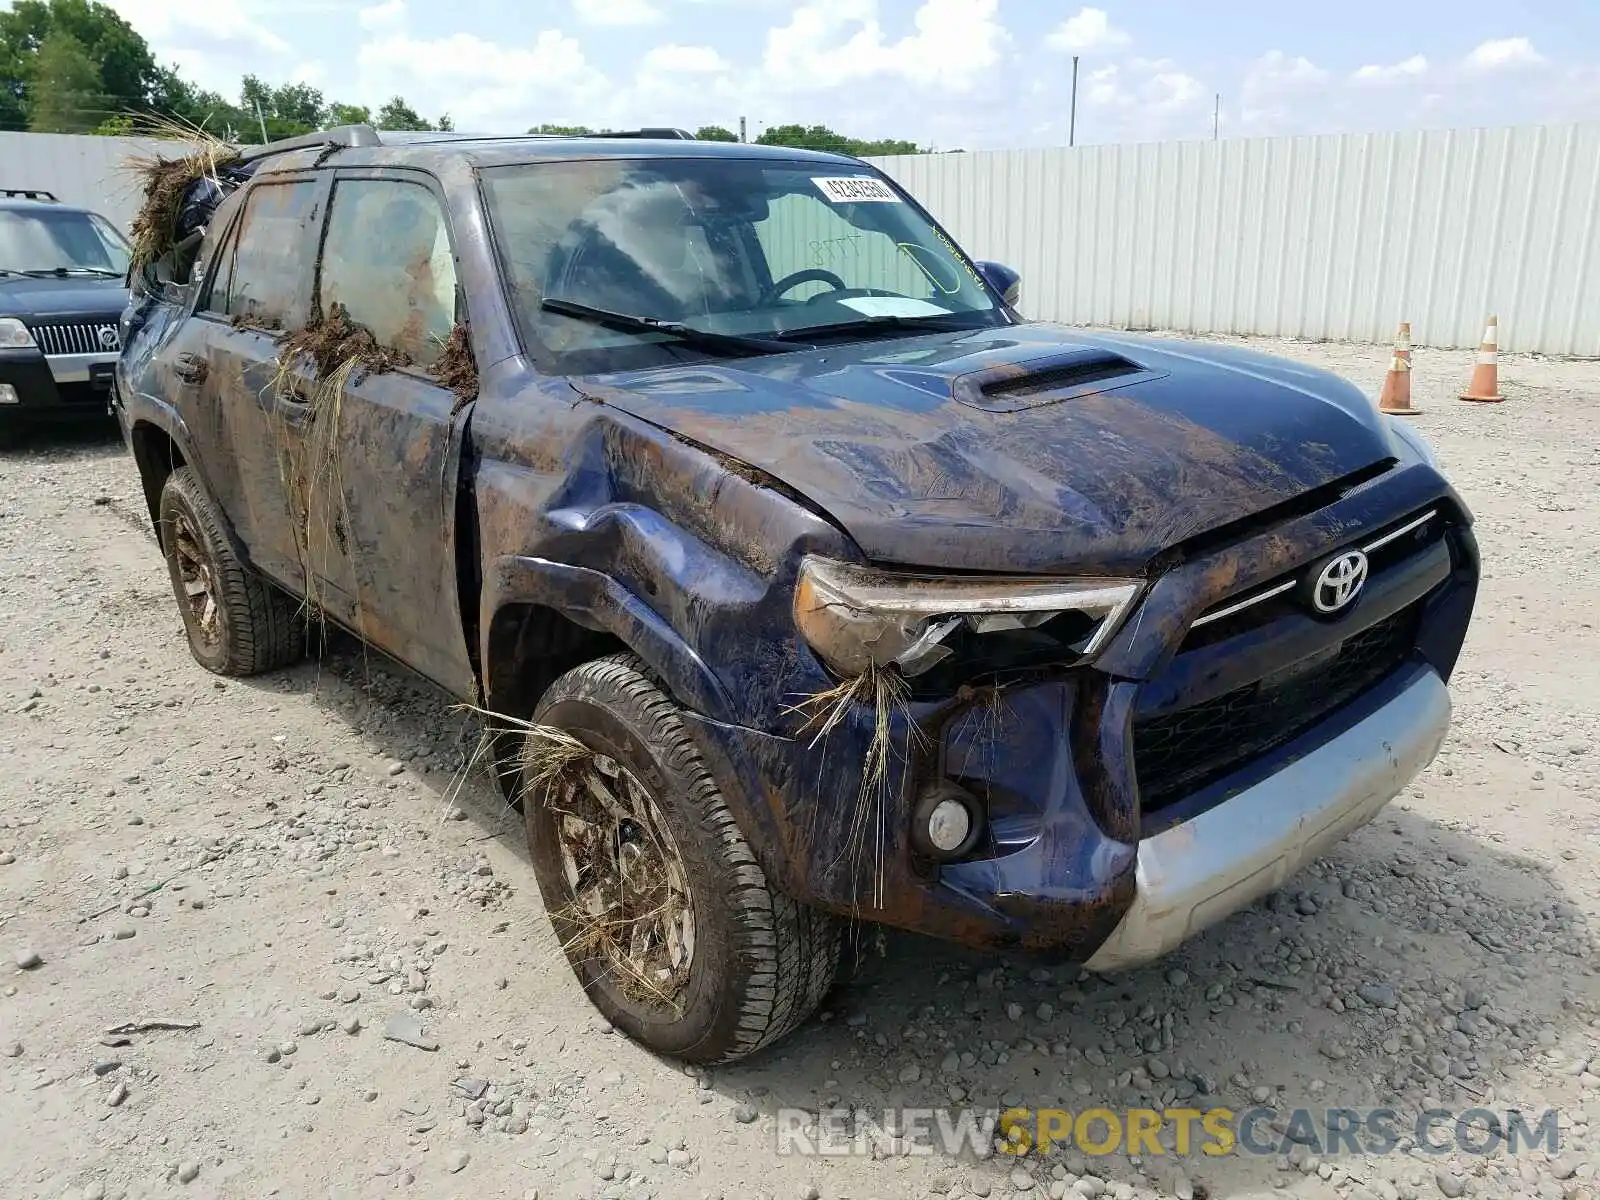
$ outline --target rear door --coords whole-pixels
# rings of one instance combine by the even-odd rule
[[[459,296],[447,206],[431,177],[407,171],[348,170],[335,173],[318,272],[317,311],[332,315],[342,310],[353,324],[369,330],[380,346],[403,357],[407,364],[379,372],[357,357],[343,373],[337,414],[325,411],[331,396],[316,392],[317,420],[336,432],[337,474],[308,493],[310,527],[336,531],[325,558],[311,560],[329,597],[345,604],[335,615],[376,646],[461,696],[471,695],[475,684],[460,611],[455,547],[457,482],[468,406],[433,374],[454,325],[467,318]]]
[[[252,186],[201,287],[193,317],[162,352],[177,386],[194,392],[186,410],[202,445],[208,448],[207,478],[258,568],[298,594],[305,595],[307,552],[291,500],[286,452],[298,415],[293,393],[306,382],[302,373],[283,378],[278,372],[278,340],[283,331],[303,326],[310,311],[315,253],[328,186],[326,177],[310,175],[259,181]]]

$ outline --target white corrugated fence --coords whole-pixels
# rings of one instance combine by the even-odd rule
[[[160,152],[170,156],[182,152],[179,143],[152,139],[0,131],[0,188],[33,188],[51,191],[60,201],[97,211],[126,232],[139,206],[139,182],[127,168],[128,159]]]
[[[922,201],[976,257],[1001,260],[1023,272],[1023,308],[1030,316],[1086,325],[1384,342],[1408,319],[1416,345],[1475,347],[1487,314],[1498,315],[1501,349],[1600,357],[1600,121],[1567,125],[939,154],[874,160]],[[0,132],[0,187],[43,187],[127,226],[137,206],[136,184],[125,161],[161,144],[137,139]]]
[[[1600,357],[1600,122],[1568,125],[942,154],[873,160],[917,197],[975,257],[1002,260],[1022,273],[1023,310],[1032,317],[1085,325],[1383,342],[1409,319],[1414,343],[1442,347],[1477,346],[1486,314],[1498,314],[1501,349]]]

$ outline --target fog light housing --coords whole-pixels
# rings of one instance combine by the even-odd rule
[[[983,832],[982,808],[976,796],[952,784],[942,782],[923,794],[913,813],[910,833],[913,847],[920,853],[938,861],[955,861],[968,855],[976,845]]]
[[[0,405],[14,405],[20,403],[20,398],[14,386],[9,384],[0,383]]]

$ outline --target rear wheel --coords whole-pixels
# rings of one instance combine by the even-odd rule
[[[193,657],[207,669],[221,675],[248,676],[286,665],[301,657],[304,642],[294,602],[238,559],[224,534],[222,517],[189,466],[175,469],[164,483],[159,505],[158,533]]]
[[[778,1040],[812,1014],[832,982],[839,955],[839,929],[835,919],[797,903],[770,888],[674,704],[628,654],[581,664],[552,684],[533,718],[536,729],[525,734],[521,784],[531,854],[547,911],[562,949],[590,999],[612,1024],[653,1050],[703,1065],[740,1059]]]

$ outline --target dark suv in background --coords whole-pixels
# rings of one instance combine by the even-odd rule
[[[204,233],[135,296],[119,376],[121,412],[195,658],[210,671],[245,675],[291,662],[307,650],[306,615],[341,625],[490,716],[503,782],[523,808],[534,870],[561,944],[592,1000],[616,1026],[658,1050],[709,1063],[757,1051],[806,1018],[833,980],[843,919],[878,922],[995,950],[1049,951],[1106,972],[1149,961],[1269,889],[1378,811],[1430,761],[1449,727],[1448,679],[1465,636],[1478,579],[1471,519],[1420,436],[1336,376],[1234,347],[1106,334],[1023,320],[1014,306],[1016,273],[970,258],[895,182],[856,159],[790,149],[636,137],[459,139],[400,146],[357,126],[233,158],[208,176]]]
[[[109,221],[94,212],[57,202],[50,193],[36,190],[0,189],[0,429],[19,421],[106,418],[115,365],[120,351],[119,321],[128,297],[125,281],[130,259],[130,245]]]

